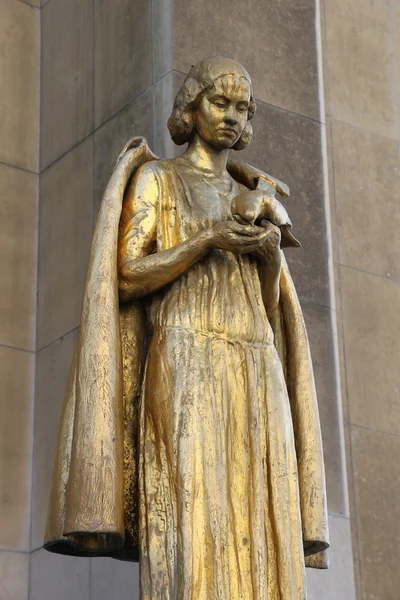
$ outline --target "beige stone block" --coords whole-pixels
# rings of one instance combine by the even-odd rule
[[[34,378],[34,354],[8,348],[0,347],[0,548],[25,551],[29,551],[29,532],[31,493],[32,444],[33,430]]]
[[[355,600],[356,596],[354,582],[350,527],[350,523],[348,519],[340,517],[329,516],[329,524],[331,548],[329,551],[330,557],[330,568],[326,570],[307,569],[307,582],[308,600]]]
[[[299,296],[302,300],[323,306],[331,306],[331,300],[328,261],[328,236],[324,192],[321,141],[321,128],[320,124],[260,102],[257,111],[252,121],[254,136],[250,146],[243,151],[230,153],[233,159],[245,161],[267,172],[288,184],[291,190],[291,197],[284,202],[293,223],[293,232],[302,244],[302,248],[287,249],[286,253]]]
[[[91,133],[93,126],[93,27],[92,0],[52,0],[42,8],[41,45],[42,64],[41,75],[41,138],[40,153],[42,170],[72,147]]]
[[[240,0],[222,0],[216,3],[212,0],[175,0],[174,5],[173,32],[173,68],[187,73],[193,64],[206,57],[216,55],[226,56],[237,60],[246,67],[252,78],[256,98],[307,116],[319,119],[319,110],[317,56],[315,33],[315,4],[313,0],[302,0],[300,5],[292,0],[282,0],[278,2],[244,2]]]
[[[175,71],[171,71],[155,85],[154,133],[154,150],[157,155],[164,158],[172,158],[181,154],[186,149],[186,144],[182,146],[177,146],[172,140],[167,126],[167,122],[171,114],[175,97],[181,86],[185,76]]]
[[[29,600],[90,600],[90,586],[89,577],[90,559],[84,558],[78,558],[53,554],[42,549],[32,553],[31,560],[30,591]]]
[[[38,176],[9,166],[0,165],[0,327],[0,344],[33,351],[35,345],[36,297],[37,231],[38,194]]]
[[[158,82],[163,77],[172,70],[172,8],[173,0],[152,0],[153,6],[153,28],[152,37],[153,41],[154,77],[154,83]]]
[[[353,267],[400,281],[400,214],[398,208],[398,183],[400,172],[398,161],[398,149],[397,142],[376,134],[372,134],[342,123],[335,122],[333,126],[333,137],[337,216],[341,264]]]
[[[151,86],[153,80],[152,65],[152,44],[151,40],[152,24],[152,3],[148,0],[114,0],[110,2],[106,0],[95,0],[94,4],[95,28],[95,126],[98,127]]]
[[[40,41],[40,12],[27,4],[13,0],[0,0],[0,49],[0,161],[37,172],[38,168],[39,136],[39,111]]]
[[[51,481],[60,421],[68,375],[73,352],[78,338],[78,329],[38,352],[36,362],[35,426],[34,433],[33,493],[32,506],[32,522],[31,549],[36,549],[42,545],[47,516],[47,512],[51,486]]]
[[[93,213],[93,139],[89,138],[73,149],[69,153],[46,170],[41,178],[39,265],[38,328],[38,349],[42,348],[78,326],[80,321],[81,304],[92,235]]]
[[[332,113],[334,118],[389,137],[397,138],[396,116],[390,26],[390,14],[386,5],[376,0],[334,0],[326,3],[327,50],[329,67],[328,72]]]
[[[349,401],[350,419],[353,424],[389,432],[400,434],[399,407],[399,377],[396,362],[400,352],[400,311],[400,286],[396,283],[363,272],[341,267],[344,333]]]
[[[394,600],[398,598],[400,585],[400,572],[398,567],[400,560],[400,505],[398,501],[400,474],[400,437],[355,427],[352,433],[352,441],[359,541],[363,590],[363,600]]]
[[[139,600],[139,571],[137,563],[132,563],[124,562],[108,558],[96,558],[92,559],[91,572],[91,600],[110,600],[115,598],[117,589],[118,600]]]
[[[338,386],[337,360],[334,340],[335,314],[329,309],[304,303],[302,307],[309,338],[314,370],[323,442],[327,489],[328,506],[329,512],[339,514],[347,514],[347,493],[344,445],[340,407],[340,390]]]
[[[0,580],[1,584],[0,591],[0,600],[28,600],[29,561],[29,555],[21,553],[7,552],[0,551]]]
[[[95,132],[94,139],[95,148],[94,152],[95,164],[94,170],[95,188],[95,212],[96,212],[118,156],[124,146],[129,139],[134,136],[142,136],[146,138],[151,148],[153,149],[153,99],[152,90],[150,89],[138,99],[132,102],[122,110]]]

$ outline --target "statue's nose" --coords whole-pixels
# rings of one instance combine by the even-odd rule
[[[224,120],[225,122],[226,123],[230,125],[236,125],[238,121],[237,120],[233,115],[227,115]]]

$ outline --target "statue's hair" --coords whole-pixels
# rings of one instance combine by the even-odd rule
[[[254,115],[256,108],[256,103],[253,95],[253,91],[250,77],[246,70],[238,63],[226,59],[222,59],[225,68],[215,69],[215,65],[218,65],[218,58],[211,58],[202,61],[192,67],[176,96],[172,112],[168,122],[168,127],[172,139],[177,145],[181,145],[190,141],[193,133],[194,125],[194,114],[203,95],[215,87],[215,81],[224,75],[233,74],[233,68],[243,78],[248,82],[250,89],[250,99],[248,111],[248,121],[240,137],[232,148],[235,150],[242,150],[251,142],[253,130],[250,121]],[[211,73],[217,69],[217,73]]]

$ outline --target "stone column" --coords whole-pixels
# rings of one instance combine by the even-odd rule
[[[39,12],[35,1],[24,3],[14,0],[0,0],[0,312],[0,599],[5,600],[28,600],[32,466],[36,321],[37,253],[39,114],[39,71],[40,29]]]
[[[398,367],[400,351],[400,279],[399,126],[400,2],[325,0],[324,7],[323,34],[325,41],[325,66],[328,144],[335,247],[334,258],[335,265],[344,413],[346,434],[353,550],[358,600],[378,599],[387,600],[399,597],[400,525],[399,493],[400,489],[400,380]]]

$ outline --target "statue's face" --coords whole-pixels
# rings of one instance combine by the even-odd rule
[[[238,74],[230,74],[217,78],[212,89],[206,92],[202,97],[197,110],[195,120],[196,129],[201,137],[214,148],[218,150],[228,149],[234,146],[240,137],[247,122],[250,97],[250,88],[246,79]]]

